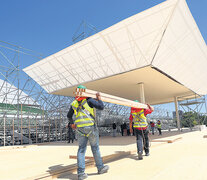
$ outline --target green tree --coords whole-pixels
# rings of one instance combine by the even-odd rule
[[[187,112],[183,113],[182,117],[180,117],[181,121],[181,127],[192,127],[199,124],[203,125],[207,125],[207,117],[206,115],[202,115],[195,112],[189,111],[191,112]],[[177,125],[177,122],[175,118],[175,122]]]
[[[182,127],[193,127],[193,126],[198,124],[198,114],[194,112],[190,112],[192,111],[188,112],[185,112],[182,117],[181,123]]]

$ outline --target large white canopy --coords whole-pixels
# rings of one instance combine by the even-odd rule
[[[139,90],[136,85],[141,82],[144,83],[145,90],[146,102],[153,104],[169,102],[173,101],[173,96],[183,96],[195,93],[202,95],[207,94],[207,50],[206,45],[198,28],[190,12],[185,0],[167,0],[161,4],[128,18],[94,35],[60,51],[24,69],[24,71],[45,89],[49,93],[71,96],[74,89],[78,84],[83,84],[92,89],[130,99],[135,99],[139,98]]]

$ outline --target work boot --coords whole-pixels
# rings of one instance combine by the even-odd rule
[[[87,178],[89,176],[85,173],[81,174],[78,175],[78,180],[82,180]]]
[[[149,150],[149,148],[145,148],[145,156],[149,156],[150,155]]]
[[[142,152],[138,152],[138,160],[142,160],[143,159]]]
[[[149,156],[151,154],[149,152],[145,152],[145,156]]]
[[[98,170],[98,174],[102,174],[105,173],[109,170],[109,166],[107,165],[105,165],[102,169]]]

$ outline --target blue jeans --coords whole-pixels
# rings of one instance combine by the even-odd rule
[[[87,144],[88,140],[89,140],[91,147],[92,152],[94,157],[97,169],[100,170],[104,167],[104,164],[103,164],[99,148],[99,134],[98,129],[94,126],[90,126],[88,127],[84,127],[78,128],[78,132],[79,130],[81,133],[78,133],[78,139],[79,147],[77,155],[78,170],[78,174],[83,174],[85,170],[85,154],[87,146]],[[89,136],[87,137],[83,135],[84,134],[89,134]],[[83,134],[81,134],[82,132]]]
[[[151,127],[152,133],[154,136],[154,127]]]
[[[137,146],[137,150],[138,154],[139,152],[143,153],[143,146],[144,144],[144,149],[145,153],[149,153],[149,142],[148,133],[149,133],[147,129],[145,130],[141,130],[135,129],[136,135]]]

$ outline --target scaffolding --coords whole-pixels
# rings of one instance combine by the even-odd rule
[[[66,126],[67,122],[66,114],[70,103],[73,99],[72,97],[65,97],[49,94],[21,70],[21,63],[20,59],[32,58],[36,61],[42,58],[42,56],[28,49],[18,46],[2,41],[0,41],[0,145],[9,145],[30,144],[35,143],[66,140],[67,134]]]
[[[72,38],[72,41],[74,44],[94,34],[98,32],[98,31],[95,26],[92,25],[84,20],[83,20],[77,29]]]
[[[202,96],[195,94],[194,98],[188,99],[190,98],[180,97],[179,100],[179,107],[180,111],[183,111],[183,113],[189,113],[191,112],[196,114],[196,121],[197,125],[204,125],[206,123],[207,109],[205,96]],[[189,119],[190,124],[190,128],[192,129],[194,125]],[[182,121],[182,116],[181,119]]]

